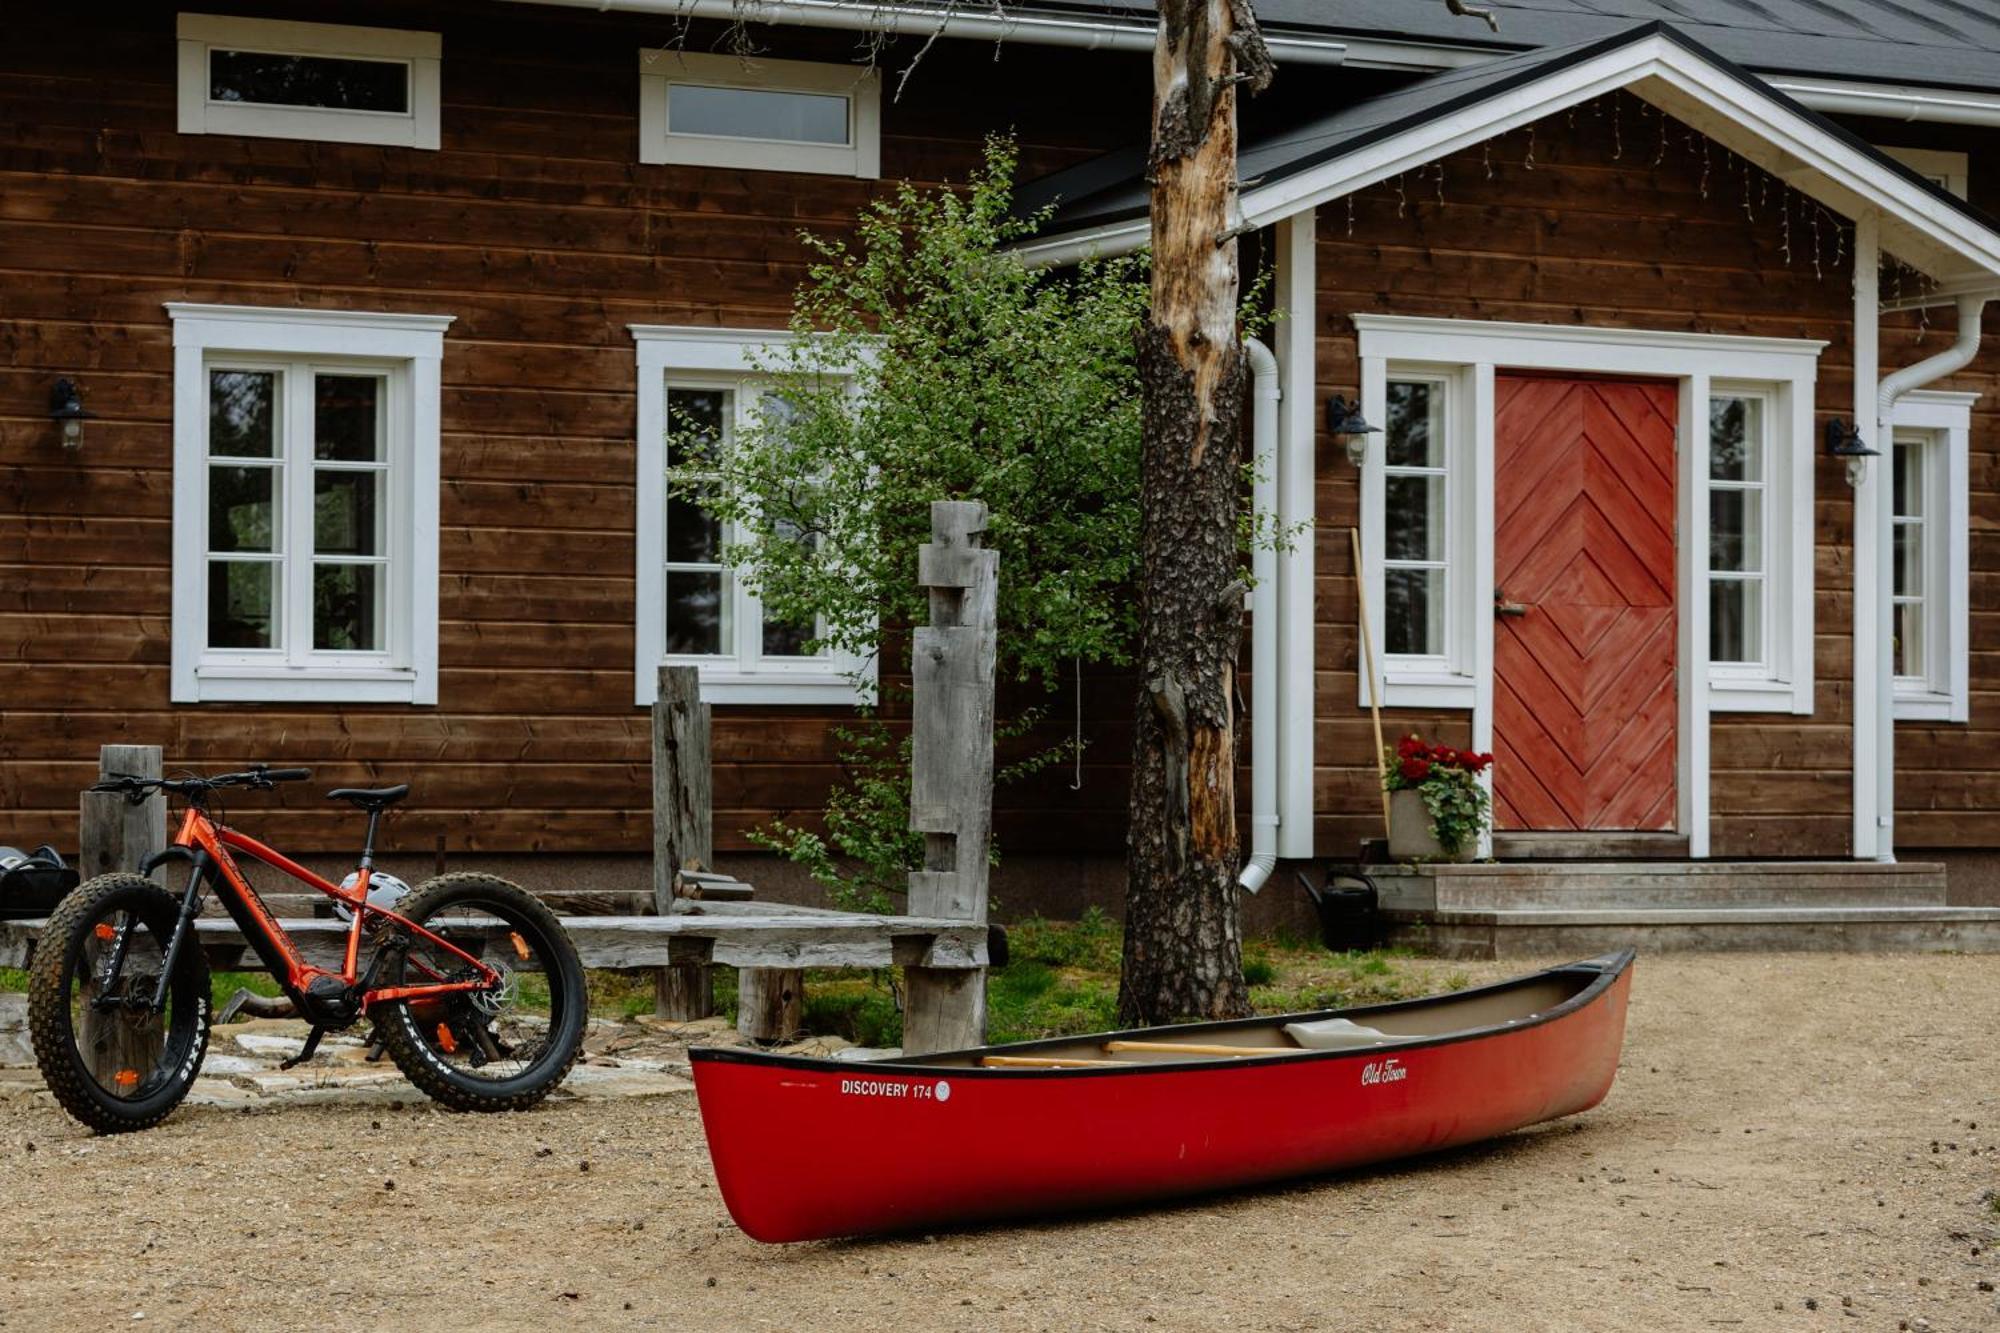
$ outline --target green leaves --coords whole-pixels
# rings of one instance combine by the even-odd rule
[[[1014,149],[997,138],[987,144],[984,168],[961,190],[923,191],[907,184],[860,215],[852,242],[806,237],[820,257],[798,295],[790,343],[760,366],[779,405],[704,464],[716,477],[703,502],[746,535],[725,553],[774,617],[823,625],[822,642],[866,657],[876,650],[881,625],[920,623],[927,610],[915,580],[915,551],[928,536],[929,504],[934,499],[982,499],[992,514],[986,544],[1000,552],[1001,671],[1052,685],[1075,658],[1093,664],[1127,662],[1136,627],[1128,589],[1137,571],[1139,398],[1133,336],[1148,298],[1143,269],[1131,260],[1093,266],[1065,276],[1030,269],[1004,248],[1033,228],[1009,212]]]

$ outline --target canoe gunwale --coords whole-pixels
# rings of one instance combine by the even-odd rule
[[[868,1070],[915,1076],[946,1074],[952,1079],[1065,1079],[1193,1072],[1378,1057],[1385,1051],[1400,1052],[1440,1047],[1525,1031],[1565,1018],[1601,1001],[1634,962],[1636,950],[1630,948],[1459,991],[1355,1007],[1082,1034],[877,1060],[847,1060],[784,1054],[737,1047],[691,1047],[690,1063],[737,1063],[772,1068],[826,1072]],[[1364,1046],[1301,1050],[1270,1055],[1137,1061],[1115,1066],[1052,1068],[994,1067],[978,1063],[984,1055],[1018,1055],[1095,1040],[1192,1036],[1256,1024],[1278,1024],[1401,1012],[1502,993],[1578,972],[1595,973],[1591,981],[1568,998],[1529,1017],[1428,1035],[1398,1036]],[[937,1064],[945,1060],[971,1060],[970,1064]]]

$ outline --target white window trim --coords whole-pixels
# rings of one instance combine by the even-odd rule
[[[719,383],[735,388],[760,373],[760,360],[783,346],[788,336],[781,330],[732,330],[632,324],[628,328],[636,343],[637,395],[634,702],[649,707],[656,699],[660,665],[693,665],[699,668],[703,699],[711,703],[856,705],[873,702],[876,662],[839,654],[792,663],[763,658],[755,671],[742,666],[743,657],[667,656],[664,573],[667,488],[666,386],[669,375],[685,377],[690,385]]]
[[[1926,585],[1945,600],[1927,607],[1927,629],[1940,641],[1927,644],[1934,667],[1929,690],[1908,681],[1895,682],[1893,715],[1896,721],[1969,722],[1969,444],[1972,409],[1980,394],[1916,390],[1896,403],[1893,423],[1898,433],[1929,434],[1944,449],[1945,468],[1930,479],[1929,492],[1934,506],[1927,511]]]
[[[1808,715],[1812,712],[1812,528],[1811,511],[1812,469],[1816,454],[1811,429],[1811,391],[1790,383],[1732,378],[1711,378],[1706,400],[1698,403],[1703,513],[1709,512],[1709,406],[1717,396],[1761,399],[1765,429],[1762,493],[1763,595],[1761,662],[1753,664],[1709,662],[1711,712],[1775,712]],[[1701,596],[1708,597],[1712,574],[1703,549]],[[1792,401],[1802,393],[1807,403],[1802,420]]]
[[[1475,451],[1472,370],[1465,365],[1382,359],[1377,375],[1363,374],[1362,412],[1370,421],[1387,421],[1387,387],[1390,381],[1426,380],[1443,389],[1445,398],[1446,544],[1446,604],[1444,612],[1444,651],[1438,654],[1404,655],[1389,654],[1379,612],[1374,616],[1373,641],[1380,653],[1385,707],[1472,708],[1476,693],[1476,653],[1471,639],[1477,578],[1471,567],[1478,542],[1474,527]],[[1370,607],[1385,607],[1386,581],[1382,539],[1386,510],[1387,450],[1379,445],[1370,449],[1363,476],[1363,532],[1370,535]],[[1367,704],[1370,681],[1361,682],[1361,702]]]
[[[1356,314],[1364,412],[1381,422],[1386,416],[1386,384],[1391,363],[1463,366],[1471,379],[1472,590],[1491,589],[1494,579],[1494,379],[1500,368],[1677,379],[1680,384],[1676,501],[1678,539],[1676,585],[1679,590],[1677,828],[1688,839],[1691,858],[1709,855],[1709,719],[1713,711],[1789,711],[1806,716],[1812,709],[1813,386],[1824,341]],[[1791,642],[1805,647],[1793,656],[1791,680],[1752,693],[1733,683],[1718,687],[1709,674],[1707,611],[1707,407],[1712,382],[1782,385],[1789,443],[1787,569]],[[1385,685],[1383,702],[1388,706],[1470,707],[1472,748],[1489,752],[1493,745],[1492,619],[1475,606],[1467,637],[1473,648],[1470,702],[1462,687],[1435,701]],[[1372,439],[1362,478],[1363,539],[1375,643],[1379,643],[1382,496],[1381,445]]]
[[[754,58],[643,48],[637,53],[640,74],[639,161],[648,164],[673,164],[842,175],[874,180],[880,176],[881,82],[877,71],[844,64]],[[673,82],[768,91],[840,95],[849,101],[850,144],[831,145],[672,133],[668,120],[668,88]]]
[[[178,130],[184,134],[219,134],[399,146],[435,150],[440,147],[441,35],[433,32],[183,13],[178,17]],[[209,51],[214,48],[296,55],[400,61],[410,66],[410,105],[406,113],[216,102],[209,99]]]
[[[453,316],[224,306],[170,302],[164,306],[173,322],[175,357],[173,432],[174,454],[173,595],[170,698],[177,703],[226,701],[436,703],[438,680],[438,550],[442,339]],[[214,359],[325,358],[373,367],[393,365],[408,397],[390,431],[404,433],[408,504],[397,512],[408,530],[391,535],[406,553],[407,577],[393,579],[389,593],[404,642],[395,665],[367,664],[298,666],[244,663],[206,649],[208,361]]]
[[[1881,147],[1880,151],[1892,159],[1940,185],[1950,193],[1962,199],[1968,198],[1970,158],[1967,152],[1921,148]]]

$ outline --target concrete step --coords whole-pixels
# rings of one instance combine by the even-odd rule
[[[1679,860],[1688,856],[1688,839],[1682,834],[1649,832],[1517,831],[1497,830],[1493,836],[1493,856],[1500,861]]]
[[[1585,956],[1631,946],[1643,952],[1748,951],[1855,952],[1866,953],[1935,952],[2000,953],[2000,908],[1936,907],[1796,907],[1788,908],[1723,908],[1592,911],[1532,909],[1484,911],[1388,912],[1389,942],[1444,956],[1483,959],[1540,956]]]
[[[1561,862],[1427,865],[1372,874],[1381,891],[1384,908],[1413,911],[1460,911],[1540,909],[1620,911],[1675,908],[1942,907],[1948,902],[1945,867],[1935,863],[1809,862],[1793,861],[1705,862]]]

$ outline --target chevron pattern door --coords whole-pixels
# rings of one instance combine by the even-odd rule
[[[1678,392],[1668,383],[1501,375],[1496,381],[1494,725],[1496,823],[1502,828],[1540,830],[1664,830],[1674,825],[1676,765],[1675,450]]]

